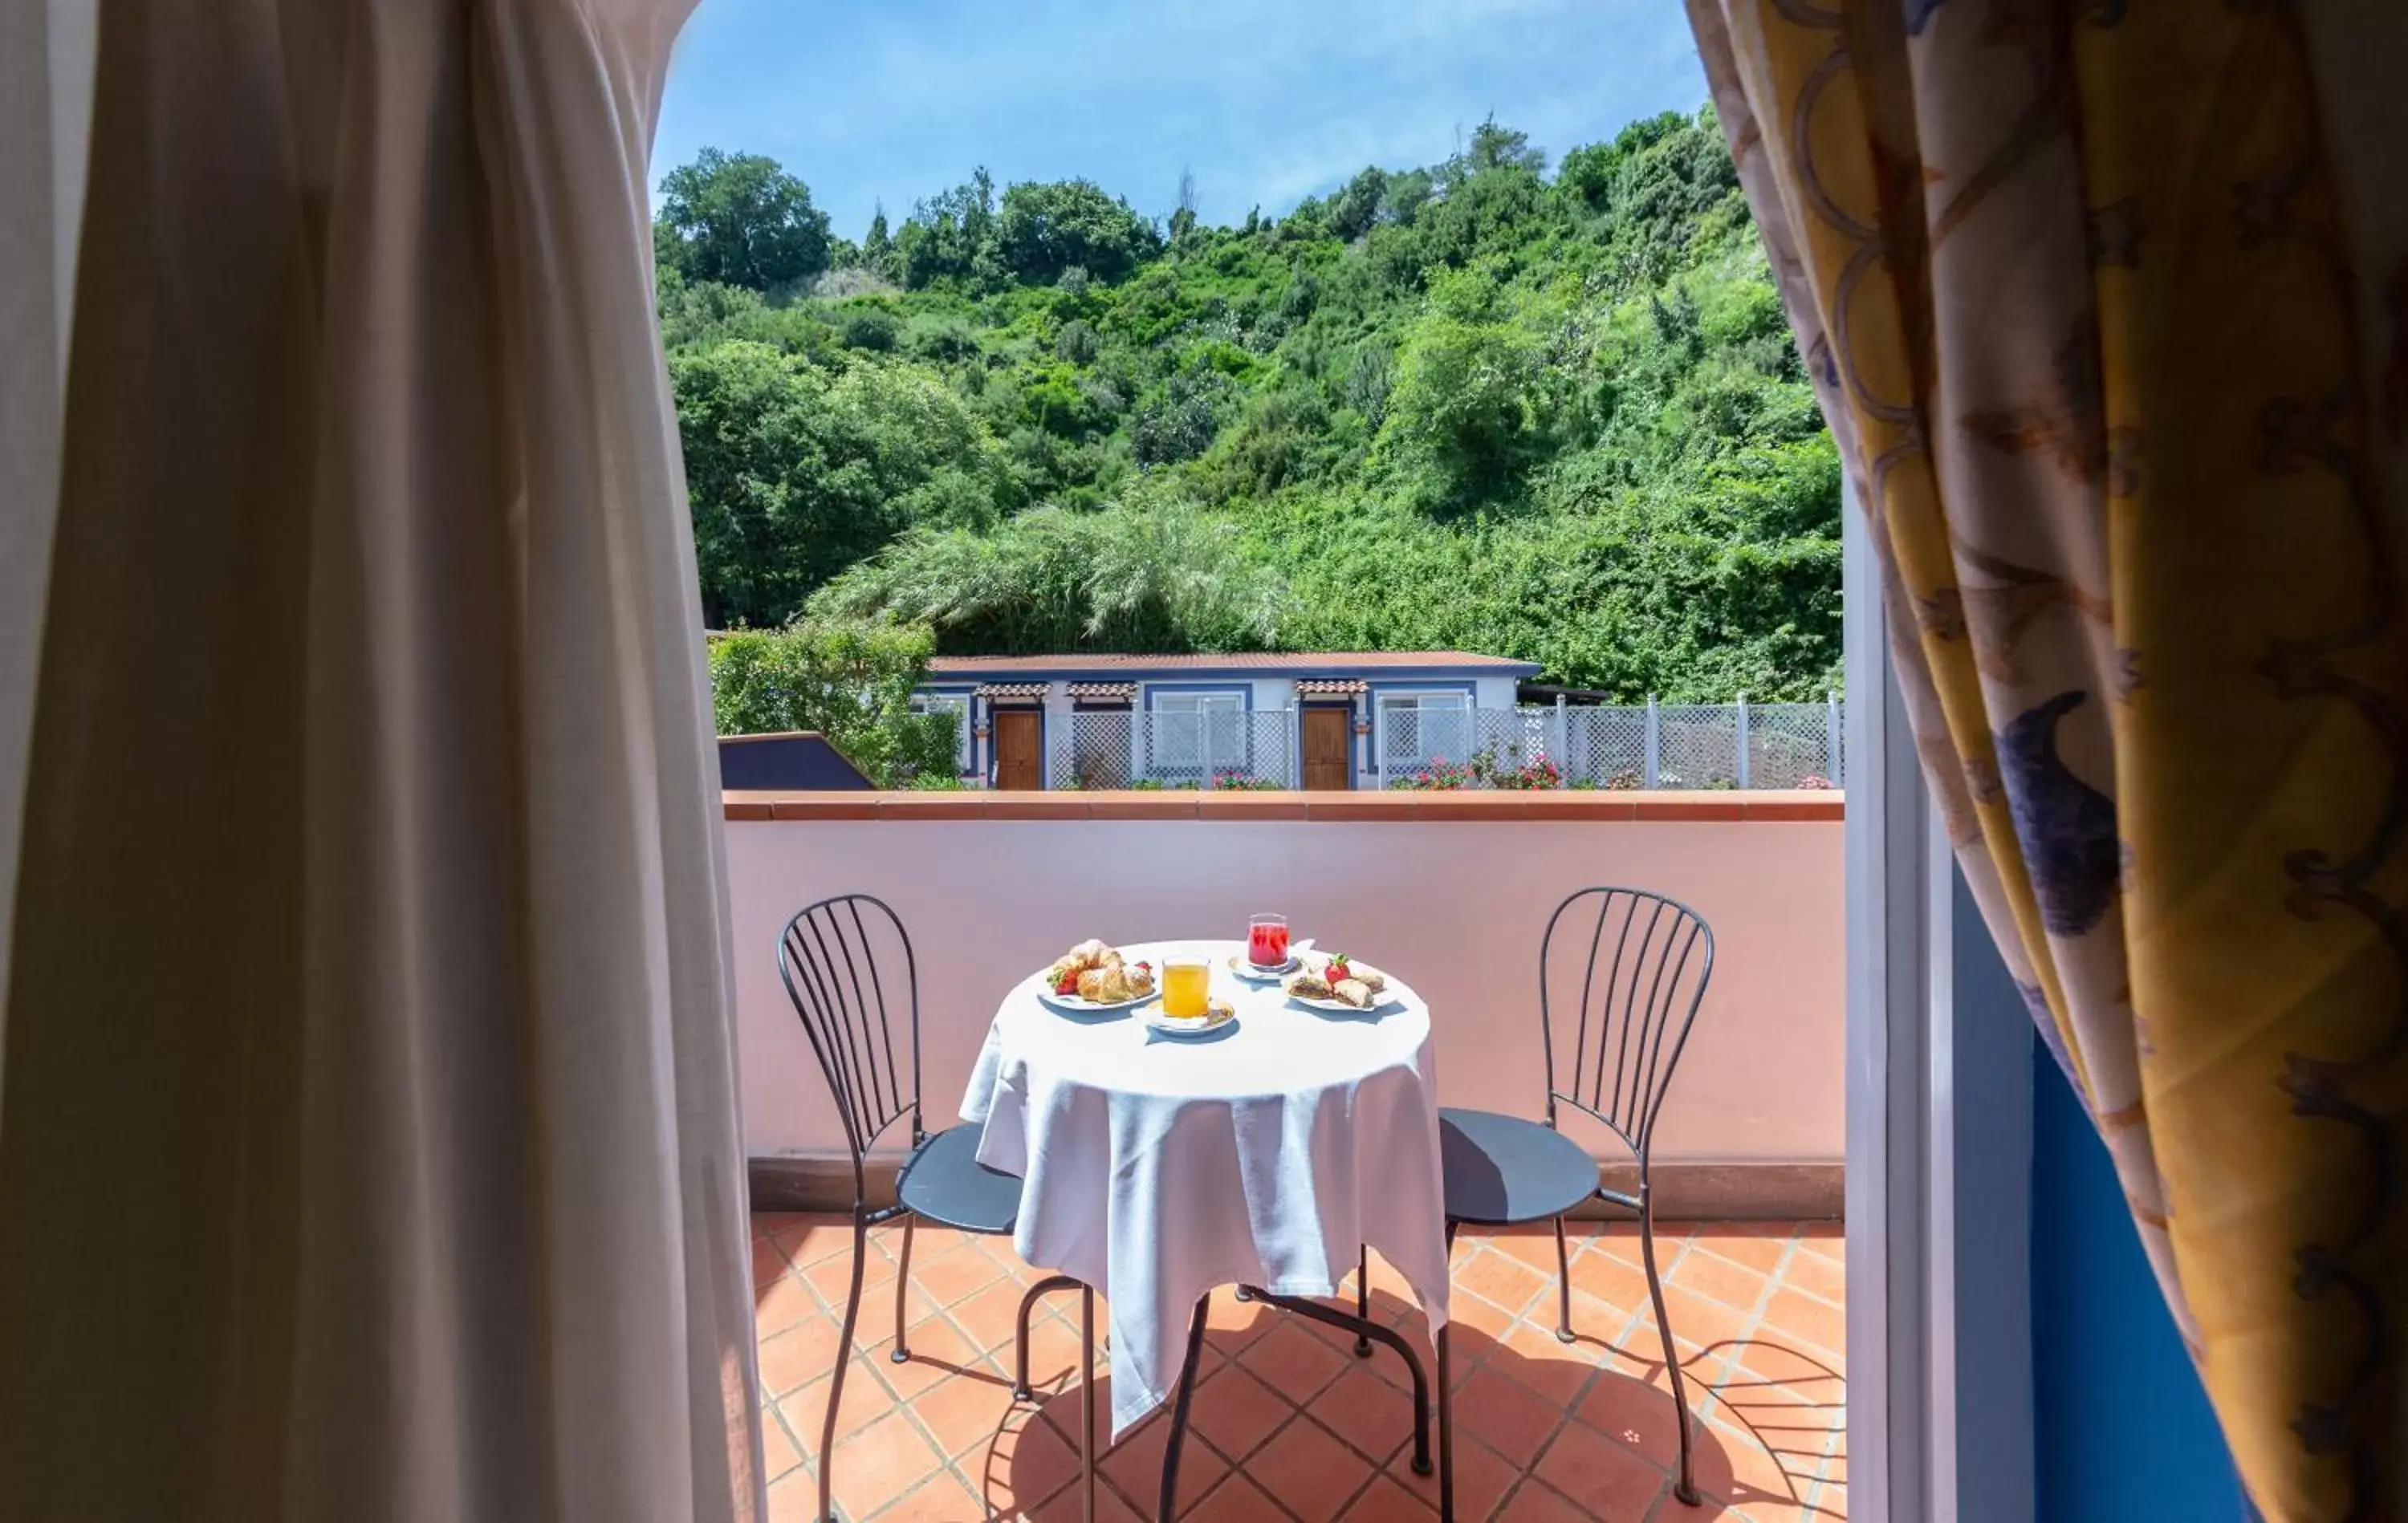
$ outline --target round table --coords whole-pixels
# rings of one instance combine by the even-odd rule
[[[1213,1287],[1236,1283],[1290,1296],[1333,1296],[1367,1244],[1397,1267],[1438,1330],[1447,1317],[1448,1276],[1430,1013],[1410,988],[1391,977],[1386,1003],[1371,1011],[1336,1016],[1291,1003],[1275,985],[1246,985],[1226,966],[1240,943],[1211,940],[1125,946],[1124,956],[1162,965],[1174,953],[1201,953],[1211,961],[1214,994],[1236,1004],[1235,1026],[1198,1039],[1156,1034],[1133,1013],[1068,1014],[1043,1002],[1040,974],[1013,988],[997,1011],[960,1107],[964,1120],[982,1124],[979,1161],[1024,1179],[1014,1245],[1025,1262],[1053,1267],[1104,1292],[1111,1303],[1112,1424],[1115,1437],[1165,1400],[1182,1367],[1190,1311]]]

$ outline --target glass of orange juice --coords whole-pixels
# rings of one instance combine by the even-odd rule
[[[1198,956],[1173,956],[1165,959],[1162,974],[1162,1008],[1165,1016],[1176,1019],[1199,1019],[1206,1013],[1209,989],[1209,963]]]

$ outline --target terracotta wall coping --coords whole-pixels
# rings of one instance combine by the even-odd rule
[[[1266,791],[1017,791],[968,790],[957,791],[725,791],[722,798],[728,821],[1006,819],[1012,820],[1305,819],[1352,821],[1836,821],[1843,816],[1843,795],[1839,790],[1722,791],[1637,790],[1269,792]]]

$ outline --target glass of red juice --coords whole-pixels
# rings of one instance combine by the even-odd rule
[[[1249,921],[1248,960],[1257,968],[1283,967],[1289,960],[1289,926],[1284,917],[1276,915],[1255,915]]]

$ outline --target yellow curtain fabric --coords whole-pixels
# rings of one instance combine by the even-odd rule
[[[2359,311],[2360,291],[2322,135],[2310,47],[2284,3],[2145,7],[2122,0],[1688,0],[1717,104],[1809,365],[1885,560],[1896,660],[1928,773],[1961,861],[2048,1044],[2086,1096],[2257,1506],[2283,1521],[2396,1516],[2403,1228],[2400,1122],[2408,1093],[2408,645]]]

